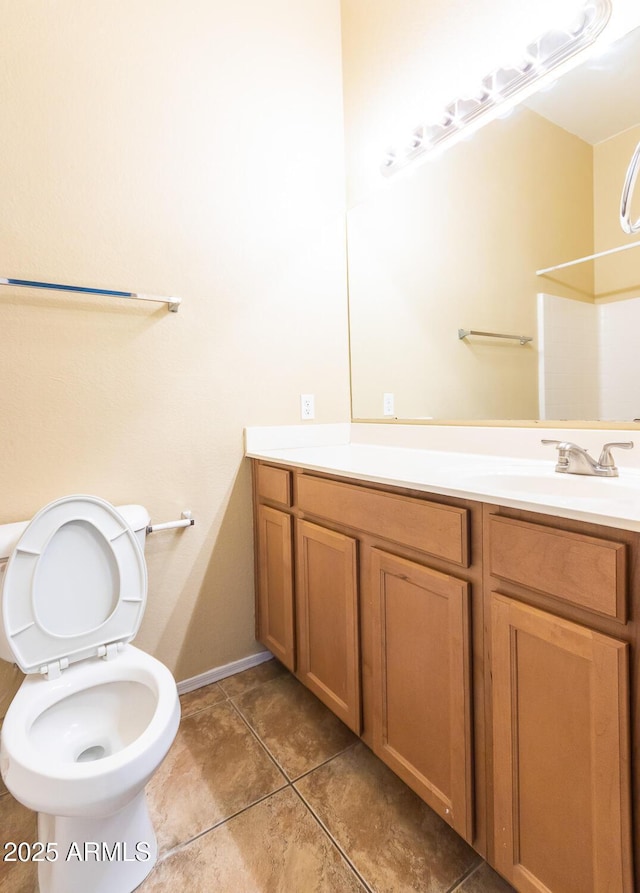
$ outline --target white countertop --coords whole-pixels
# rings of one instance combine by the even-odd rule
[[[386,484],[443,495],[497,504],[620,528],[640,531],[640,469],[620,465],[620,476],[615,478],[562,474],[554,472],[556,454],[554,448],[542,448],[546,459],[461,451],[459,440],[451,450],[434,449],[358,442],[359,434],[349,425],[317,425],[298,433],[298,426],[246,430],[246,455],[272,463],[288,465],[362,481]],[[599,431],[600,441],[617,439],[614,432]],[[570,439],[583,443],[585,432],[573,431]],[[550,430],[549,435],[562,440],[566,433]],[[535,430],[536,443],[548,433]]]

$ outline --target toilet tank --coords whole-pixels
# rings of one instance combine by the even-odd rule
[[[30,522],[25,521],[0,525],[0,595],[1,594],[6,564],[18,541]],[[143,552],[145,547],[146,531],[150,521],[149,513],[143,506],[135,504],[116,506],[116,510],[120,513],[134,532]],[[11,663],[16,661],[4,631],[0,597],[0,658]]]
[[[146,508],[140,505],[134,504],[130,505],[123,505],[114,507],[121,514],[135,533],[141,547],[144,553],[146,538],[146,534],[147,528],[150,522],[150,517]]]

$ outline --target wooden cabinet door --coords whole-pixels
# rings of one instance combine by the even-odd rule
[[[330,530],[303,520],[297,520],[297,606],[298,628],[298,676],[346,725],[359,735],[361,729],[359,618],[357,577],[357,544],[353,538]]]
[[[493,743],[495,866],[521,893],[631,893],[633,887],[631,861],[629,752],[628,646],[622,642],[494,593],[491,597],[492,628]]]
[[[290,670],[295,671],[294,597],[293,591],[292,534],[292,517],[284,512],[260,505],[258,509],[258,526],[257,530],[258,562],[257,638]]]
[[[371,549],[371,593],[374,649],[372,664],[373,688],[373,749],[388,765],[465,839],[472,839],[471,726],[470,645],[469,632],[469,585],[465,582],[379,550]]]

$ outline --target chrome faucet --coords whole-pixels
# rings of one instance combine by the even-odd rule
[[[615,463],[611,452],[611,448],[631,449],[634,445],[632,441],[619,443],[606,443],[603,447],[599,458],[597,462],[589,455],[588,451],[571,442],[554,440],[542,439],[542,443],[546,445],[552,444],[557,446],[558,455],[555,472],[600,476],[614,477],[619,475],[619,471]]]

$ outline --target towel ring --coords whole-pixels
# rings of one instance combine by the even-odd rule
[[[640,231],[640,217],[633,223],[630,218],[631,212],[631,204],[637,177],[640,167],[640,143],[638,143],[627,170],[626,176],[622,192],[620,210],[620,223],[622,228],[625,233],[632,234]]]

